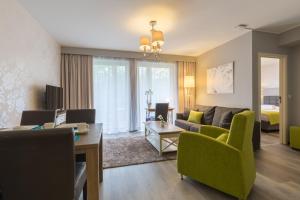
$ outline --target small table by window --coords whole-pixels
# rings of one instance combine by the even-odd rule
[[[173,116],[174,108],[170,107],[168,109],[168,122],[173,123]],[[146,118],[149,118],[150,117],[150,113],[153,112],[155,112],[156,109],[154,108],[145,108],[146,112]]]

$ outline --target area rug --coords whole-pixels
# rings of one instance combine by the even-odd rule
[[[132,137],[109,138],[103,138],[103,168],[111,168],[139,164],[155,162],[169,160],[176,160],[176,152],[163,153],[163,155],[159,156],[158,152],[150,143],[146,141],[144,136],[130,136]]]

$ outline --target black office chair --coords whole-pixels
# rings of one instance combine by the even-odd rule
[[[66,123],[82,123],[80,122],[91,124],[91,123],[95,123],[95,118],[96,110],[94,109],[68,109],[70,110],[66,110]],[[76,157],[76,162],[85,162],[86,160],[86,155],[84,154],[77,154]]]
[[[82,191],[86,185],[87,176],[85,163],[74,163],[74,144],[73,131],[70,129],[54,129],[38,130],[34,131],[30,130],[6,131],[0,132],[0,156],[1,160],[0,169],[0,192],[3,200],[17,200],[21,199],[40,200],[62,200],[71,199],[79,200]],[[86,192],[84,192],[84,199],[86,199]]]
[[[156,103],[155,112],[155,121],[159,121],[158,117],[160,114],[167,123],[168,119],[168,113],[169,103]]]
[[[55,110],[26,110],[28,111],[23,111],[22,114],[20,125],[43,125],[44,123],[55,122],[55,117],[56,113]]]
[[[66,111],[66,123],[79,123],[84,122],[89,124],[91,123],[95,123],[95,118],[96,110],[94,109],[71,109]]]

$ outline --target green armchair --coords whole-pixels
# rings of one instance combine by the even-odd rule
[[[179,173],[194,179],[209,186],[236,197],[240,199],[246,199],[254,183],[256,175],[255,164],[252,146],[252,135],[254,123],[254,112],[249,111],[245,111],[235,115],[232,122],[230,130],[220,128],[212,126],[202,126],[200,133],[190,132],[184,132],[180,135],[179,139],[177,159],[177,168]]]

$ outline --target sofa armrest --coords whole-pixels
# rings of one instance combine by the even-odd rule
[[[176,119],[180,119],[185,120],[184,115],[183,113],[176,113]]]
[[[211,137],[216,138],[220,135],[224,133],[229,133],[229,130],[227,129],[222,128],[214,126],[208,125],[204,125],[202,126],[201,127],[201,128],[199,132],[204,135]]]
[[[203,176],[205,176],[205,173],[212,173],[215,175],[219,173],[225,174],[225,172],[228,173],[224,176],[232,177],[241,178],[241,159],[242,155],[241,151],[225,143],[216,140],[212,138],[198,133],[190,132],[184,132],[180,134],[178,147],[177,160],[177,164],[178,172],[184,175],[188,176],[192,173],[204,173]]]

